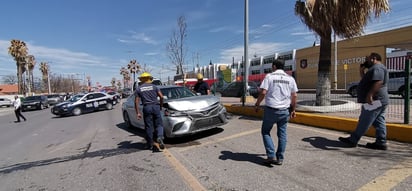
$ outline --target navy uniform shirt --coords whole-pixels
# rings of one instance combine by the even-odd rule
[[[143,105],[152,104],[159,104],[159,102],[157,98],[158,97],[157,92],[160,91],[158,87],[157,86],[150,83],[143,83],[142,85],[138,86],[135,92],[135,96],[137,96],[141,98],[141,101]]]
[[[208,94],[209,86],[205,81],[200,82],[199,84],[199,82],[195,84],[194,89],[194,91],[201,94],[202,95],[206,95]]]

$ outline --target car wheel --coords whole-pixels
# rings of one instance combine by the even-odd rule
[[[106,105],[106,109],[109,110],[113,109],[113,104],[111,103],[107,103]]]
[[[80,115],[82,112],[80,108],[77,107],[73,109],[72,112],[73,115],[76,116]]]
[[[130,119],[126,111],[123,112],[123,117],[125,124],[127,128],[132,128],[133,127],[131,123]]]
[[[352,87],[349,91],[349,94],[353,97],[357,97],[357,86]]]

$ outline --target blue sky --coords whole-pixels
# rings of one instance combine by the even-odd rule
[[[174,67],[167,56],[166,45],[172,35],[172,31],[177,28],[177,20],[179,16],[185,16],[187,24],[186,55],[186,69],[191,70],[197,63],[201,66],[209,64],[210,60],[214,63],[231,63],[233,57],[239,61],[243,54],[244,0],[78,0],[57,1],[53,0],[3,0],[0,7],[0,76],[16,74],[16,63],[7,51],[11,39],[17,39],[25,41],[29,49],[29,53],[35,56],[37,63],[34,72],[35,77],[40,77],[39,65],[41,61],[50,63],[52,73],[57,75],[84,74],[91,77],[93,83],[99,82],[104,85],[109,85],[112,78],[121,79],[119,71],[122,66],[126,66],[131,59],[136,59],[141,65],[146,67],[156,77],[162,76],[164,81],[169,75],[172,79],[175,72]],[[249,54],[261,56],[276,52],[282,52],[311,46],[317,38],[313,32],[309,31],[294,13],[295,0],[249,0]],[[366,34],[412,25],[412,15],[410,11],[412,7],[409,0],[390,0],[391,12],[384,14],[379,19],[372,19],[364,30]]]

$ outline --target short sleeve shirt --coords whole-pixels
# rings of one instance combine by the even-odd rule
[[[297,84],[293,77],[289,75],[282,70],[277,70],[274,72],[266,75],[260,87],[262,89],[268,90],[265,97],[265,105],[272,108],[283,109],[289,108],[291,103],[291,93],[295,93],[298,92]]]
[[[357,90],[358,95],[356,100],[360,103],[366,103],[366,98],[368,93],[371,89],[375,81],[383,81],[383,85],[380,89],[373,97],[374,100],[380,100],[383,105],[387,105],[389,101],[389,98],[387,86],[387,82],[389,78],[388,76],[388,72],[386,68],[383,64],[375,64],[371,67],[370,67],[363,77],[359,83]]]
[[[159,104],[159,102],[157,98],[158,97],[157,92],[160,91],[158,87],[155,85],[148,83],[143,83],[143,84],[137,87],[134,95],[140,97],[143,105],[150,104]]]

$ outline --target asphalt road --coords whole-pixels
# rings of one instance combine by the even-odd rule
[[[160,153],[143,150],[144,142],[142,131],[126,129],[123,124],[119,104],[113,110],[96,112],[75,117],[56,118],[50,113],[49,109],[22,113],[28,118],[28,122],[14,123],[15,117],[11,110],[0,108],[0,190],[156,190],[216,190],[220,191],[247,190],[389,190],[412,190],[412,148],[410,144],[389,141],[389,151],[379,151],[367,149],[361,146],[374,139],[364,137],[359,148],[346,148],[336,139],[344,133],[300,125],[290,124],[288,130],[288,143],[284,165],[268,167],[261,164],[265,156],[260,133],[261,120],[242,116],[234,116],[227,125],[195,136],[166,141],[166,150]]]

